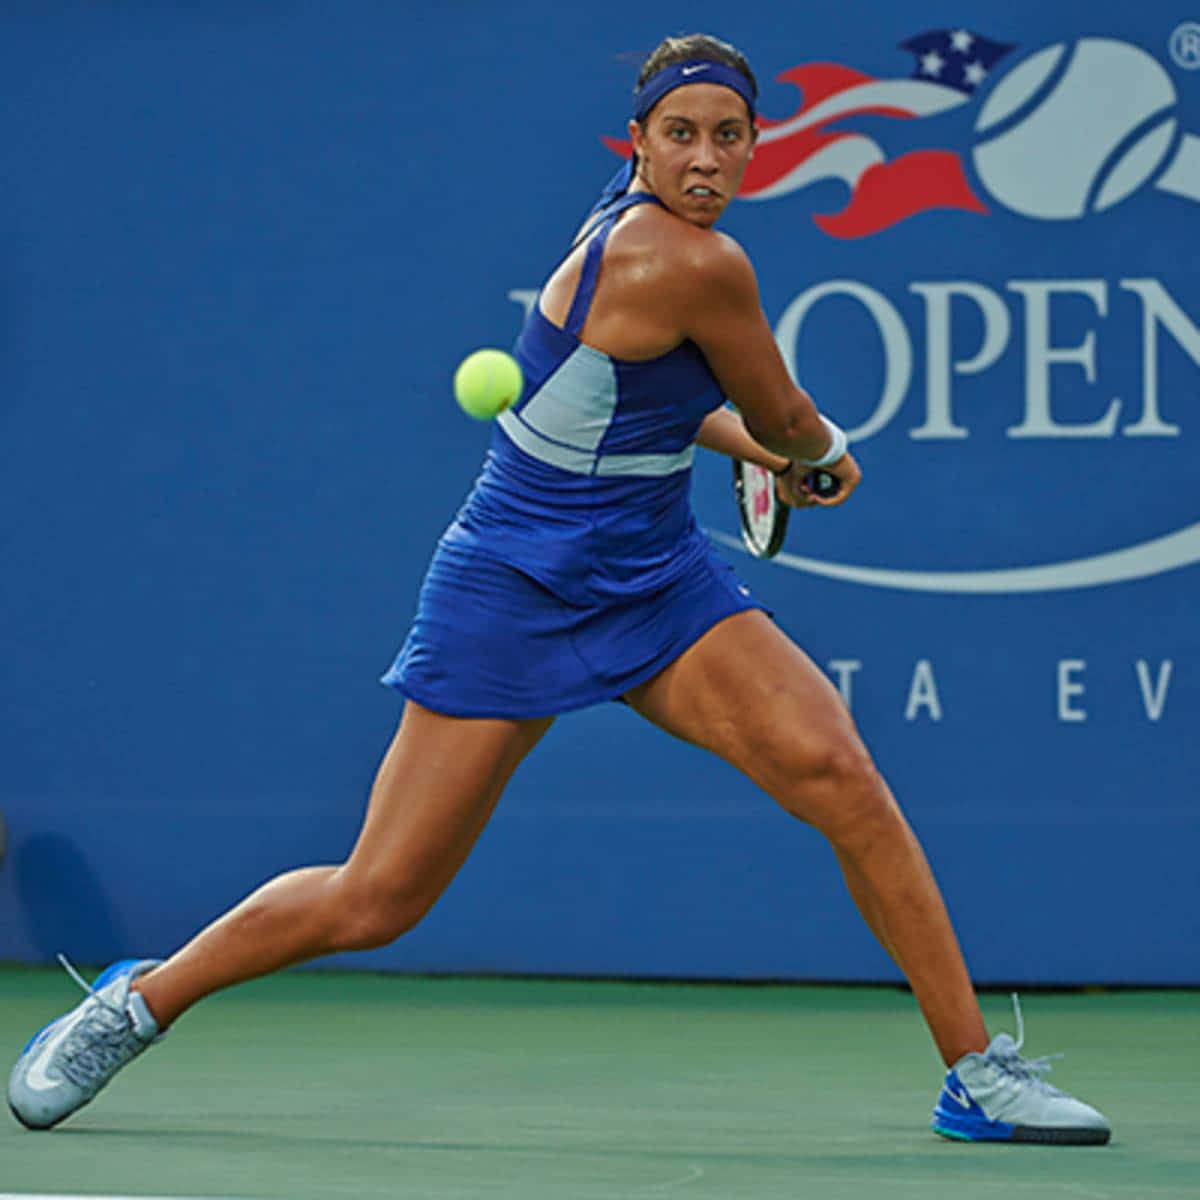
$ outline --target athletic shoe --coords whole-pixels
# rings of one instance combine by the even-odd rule
[[[16,1118],[29,1129],[48,1129],[89,1102],[119,1070],[162,1035],[141,995],[130,990],[132,982],[158,964],[159,960],[122,960],[107,968],[90,987],[60,954],[62,964],[89,996],[70,1012],[45,1026],[29,1041],[10,1074],[7,1102]]]
[[[948,1073],[933,1112],[932,1130],[947,1138],[968,1141],[992,1141],[1083,1145],[1108,1143],[1112,1133],[1108,1121],[1099,1111],[1048,1084],[1042,1077],[1050,1068],[1050,1059],[1027,1060],[1020,1056],[1024,1033],[1019,1003],[1013,996],[1018,1026],[1018,1040],[1007,1034],[997,1034],[984,1053],[969,1053],[959,1060]]]

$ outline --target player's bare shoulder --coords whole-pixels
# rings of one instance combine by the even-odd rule
[[[757,282],[754,269],[748,256],[739,243],[727,234],[711,228],[705,229],[691,227],[694,235],[689,238],[684,249],[686,256],[679,269],[686,281],[689,292],[697,301],[707,304],[718,300],[722,303],[757,303]]]
[[[640,287],[652,290],[661,301],[677,301],[688,306],[719,296],[727,303],[731,295],[756,298],[757,288],[753,267],[741,246],[730,236],[714,229],[695,225],[662,208],[647,205],[614,230],[611,248],[614,265],[619,261],[623,270],[633,270]]]

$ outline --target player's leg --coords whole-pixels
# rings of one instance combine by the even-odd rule
[[[1102,1143],[1109,1139],[1109,1124],[1099,1112],[1042,1082],[1036,1066],[1019,1057],[1020,1044],[1002,1033],[990,1043],[968,973],[940,893],[920,845],[864,747],[841,697],[815,665],[763,613],[751,610],[719,622],[666,669],[625,697],[637,711],[676,736],[716,752],[760,785],[788,811],[821,831],[831,841],[851,892],[866,921],[907,978],[949,1072],[934,1114],[933,1129],[946,1136],[967,1140]]]
[[[817,828],[832,844],[856,904],[873,932],[907,977],[946,1063],[987,1046],[987,1034],[959,947],[925,856],[888,788],[872,762],[836,689],[805,655],[762,613],[754,610],[721,621],[670,666],[626,697],[637,711],[675,736],[713,751],[754,780],[787,811]]]
[[[457,872],[484,827],[513,771],[550,725],[551,719],[531,721],[461,719],[445,716],[410,702],[377,774],[363,826],[350,858],[339,866],[310,867],[284,874],[259,889],[135,984],[163,1028],[199,998],[217,989],[325,954],[386,945],[411,928],[428,912]]]
[[[9,1103],[19,1120],[33,1128],[48,1128],[89,1101],[119,1069],[149,1045],[185,1009],[210,992],[325,954],[386,944],[416,924],[446,888],[483,829],[513,771],[552,721],[463,720],[443,716],[410,702],[377,775],[364,825],[347,862],[292,871],[269,882],[204,930],[164,963],[130,961],[115,965],[98,980],[87,1000],[35,1036],[14,1068],[9,1085]]]
[[[376,777],[358,841],[346,863],[291,871],[265,884],[136,984],[162,1028],[209,992],[325,954],[387,945],[421,920],[449,885],[487,822],[510,775],[550,726],[551,721],[469,720],[445,716],[410,702]]]

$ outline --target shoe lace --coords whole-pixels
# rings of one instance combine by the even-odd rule
[[[100,995],[91,984],[86,981],[63,953],[58,953],[56,956],[59,962],[76,984],[96,1003],[123,1018],[127,1018],[122,1006],[114,1004]]]
[[[85,980],[62,953],[56,956],[64,969],[97,1006],[109,1015],[104,1020],[99,1013],[89,1022],[85,1033],[82,1029],[68,1037],[62,1049],[61,1069],[64,1075],[78,1086],[88,1088],[128,1061],[136,1051],[138,1044],[132,1021],[123,1004],[110,1001]]]
[[[1008,1034],[1001,1034],[994,1038],[986,1054],[987,1060],[1000,1070],[1013,1077],[1040,1090],[1052,1093],[1059,1092],[1043,1078],[1052,1068],[1053,1062],[1064,1057],[1062,1052],[1033,1059],[1027,1059],[1020,1054],[1025,1036],[1023,1017],[1018,995],[1014,992],[1011,996],[1013,1003],[1018,1035],[1015,1041]]]

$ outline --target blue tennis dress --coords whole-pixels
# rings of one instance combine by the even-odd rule
[[[424,581],[414,622],[383,682],[430,709],[455,716],[522,718],[548,716],[614,699],[663,669],[718,621],[758,605],[695,522],[689,501],[695,437],[703,418],[725,400],[699,348],[689,341],[653,360],[625,362],[580,343],[608,236],[619,214],[636,203],[658,202],[647,193],[633,193],[603,210],[590,235],[577,291],[563,329],[551,324],[535,303],[513,350],[526,378],[521,400],[498,418],[480,476],[458,514],[441,539]]]

